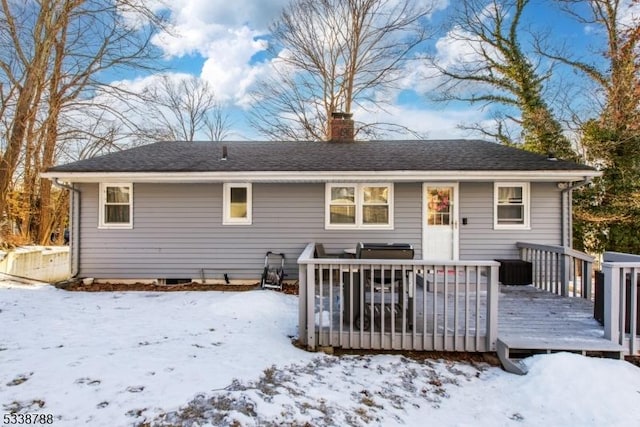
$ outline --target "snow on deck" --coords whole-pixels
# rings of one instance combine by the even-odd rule
[[[532,286],[501,286],[499,302],[499,327],[498,338],[513,348],[537,350],[606,351],[622,351],[620,346],[605,339],[603,327],[594,318],[594,306],[592,301],[581,298],[568,298],[540,290]]]

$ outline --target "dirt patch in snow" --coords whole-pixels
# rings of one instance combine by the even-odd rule
[[[173,285],[164,285],[141,283],[126,284],[118,283],[95,283],[88,285],[79,281],[71,283],[57,285],[58,288],[70,291],[97,292],[122,291],[151,291],[155,292],[196,291],[245,291],[259,289],[260,284],[246,285],[219,285],[192,283]]]
[[[100,283],[84,284],[81,280],[76,281],[56,284],[58,288],[69,291],[94,292],[110,292],[133,291],[167,292],[202,291],[226,291],[230,292],[245,291],[260,289],[260,283],[239,285],[229,284],[203,284],[194,282],[190,283],[171,285],[165,285],[142,283]],[[282,290],[272,290],[274,291],[294,295],[298,295],[298,282],[283,284]]]

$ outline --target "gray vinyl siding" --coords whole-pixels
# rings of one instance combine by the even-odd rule
[[[518,250],[513,243],[519,241],[546,244],[561,245],[561,193],[554,183],[530,183],[530,230],[494,230],[494,210],[493,183],[460,183],[460,260],[466,260],[493,259],[498,258],[519,258]],[[467,217],[467,225],[462,225],[462,220]]]
[[[80,257],[79,277],[111,278],[115,279],[200,278],[203,268],[207,279],[222,279],[225,273],[233,280],[259,280],[267,250],[286,254],[288,279],[297,277],[297,258],[309,241],[323,242],[328,252],[337,252],[354,247],[357,242],[400,242],[413,244],[417,257],[421,257],[422,183],[400,183],[394,185],[395,205],[393,230],[325,230],[325,184],[253,184],[253,221],[251,225],[222,225],[222,184],[204,183],[199,184],[134,184],[134,204],[133,229],[98,229],[99,184],[81,184]],[[460,183],[460,218],[468,217],[468,225],[460,227],[460,259],[489,259],[518,256],[514,244],[518,240],[552,244],[560,244],[559,193],[553,184],[531,184],[531,231],[511,231],[493,230],[493,183]]]
[[[324,213],[325,184],[313,184],[253,184],[253,221],[251,225],[222,225],[222,184],[134,184],[134,204],[133,229],[98,229],[98,184],[81,184],[82,197],[81,238],[81,277],[134,279],[139,278],[199,278],[204,267],[207,279],[222,279],[226,272],[231,279],[255,279],[260,277],[267,251],[282,252],[286,255],[286,270],[291,279],[297,276],[297,258],[309,241],[324,242],[328,251],[338,251],[355,246],[358,241],[398,241],[407,242],[419,247],[421,236],[419,229],[421,208],[420,184],[395,184],[395,230],[324,230]]]

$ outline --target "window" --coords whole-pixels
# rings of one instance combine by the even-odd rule
[[[133,228],[133,188],[132,184],[110,184],[102,183],[100,186],[100,201],[99,224],[99,228]]]
[[[494,187],[494,198],[495,202],[494,221],[494,227],[497,229],[528,229],[530,225],[529,222],[529,183],[496,183]]]
[[[389,229],[393,228],[392,185],[388,184],[328,184],[326,192],[326,228],[384,228]]]
[[[429,186],[427,189],[427,195],[428,199],[427,204],[427,219],[428,225],[438,226],[440,225],[447,226],[451,225],[453,217],[452,213],[453,205],[453,187],[449,186],[435,187]]]
[[[223,188],[224,194],[223,199],[223,207],[224,211],[223,220],[223,224],[230,225],[252,224],[252,191],[251,184],[224,184]]]

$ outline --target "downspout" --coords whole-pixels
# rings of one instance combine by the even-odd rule
[[[69,237],[70,259],[70,272],[72,278],[76,277],[79,271],[80,251],[80,215],[81,193],[77,188],[60,182],[58,178],[54,178],[53,183],[56,187],[69,190],[73,194],[70,198],[69,215]],[[75,252],[77,255],[73,256]]]
[[[568,239],[565,239],[565,223],[564,218],[561,217],[561,226],[562,246],[572,248],[573,233],[572,226],[572,190],[585,186],[591,182],[592,178],[586,176],[583,180],[573,183],[559,183],[558,186],[562,188],[561,195],[561,216],[564,216],[565,207],[564,203],[566,197],[567,201],[567,213]]]

